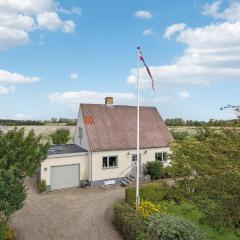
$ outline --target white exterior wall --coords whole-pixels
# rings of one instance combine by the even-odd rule
[[[88,151],[89,150],[87,134],[84,122],[82,112],[81,107],[80,105],[79,110],[77,124],[74,137],[74,143],[79,146]],[[79,138],[79,127],[83,128],[82,129],[82,139]]]
[[[93,152],[92,155],[92,174],[91,172],[92,177],[92,181],[104,180],[105,179],[119,178],[124,177],[131,171],[132,163],[132,154],[136,154],[138,152],[135,150],[120,150],[118,151]],[[163,148],[142,149],[140,150],[141,158],[141,165],[145,164],[149,161],[154,161],[155,159],[155,153],[160,152],[170,152],[170,147],[165,147]],[[118,156],[118,167],[114,168],[104,169],[102,166],[102,158],[105,156]]]
[[[41,168],[41,180],[45,180],[47,185],[51,185],[51,166],[71,165],[72,164],[80,164],[80,179],[78,180],[88,180],[89,178],[89,157],[88,153],[85,153],[81,155],[72,154],[68,154],[52,155],[50,156],[42,163]],[[45,169],[45,168],[47,168],[46,172]]]

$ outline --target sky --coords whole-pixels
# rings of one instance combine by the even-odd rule
[[[162,1],[156,0],[124,0],[118,1],[106,0],[102,1],[96,0],[0,0],[0,118],[23,119],[37,119],[42,120],[54,117],[77,118],[79,103],[104,103],[105,96],[113,96],[115,104],[135,105],[137,100],[136,95],[136,70],[138,58],[136,48],[140,45],[144,58],[152,73],[155,82],[156,94],[151,90],[151,83],[144,68],[140,64],[140,99],[141,105],[148,105],[157,107],[163,118],[171,118],[180,117],[184,119],[202,120],[215,119],[229,119],[234,117],[233,113],[228,111],[221,111],[220,107],[230,104],[237,105],[240,101],[240,1],[229,0],[221,1],[187,0],[183,1],[175,0]]]

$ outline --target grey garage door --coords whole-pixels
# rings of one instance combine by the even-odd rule
[[[75,164],[73,165],[55,166],[51,167],[51,190],[61,189],[66,188],[74,187],[78,187],[80,182],[80,168],[79,164]]]

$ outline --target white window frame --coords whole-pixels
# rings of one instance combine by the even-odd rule
[[[109,169],[118,168],[118,156],[116,155],[113,155],[109,156],[103,156],[102,159],[102,169]],[[109,160],[111,157],[115,157],[116,159],[116,166],[109,166]],[[103,159],[106,158],[107,158],[107,167],[104,167],[103,164]]]
[[[163,151],[161,152],[155,152],[155,159],[156,161],[167,162],[168,160],[168,156],[167,158],[165,161],[164,158],[164,154],[167,154],[168,155],[168,152],[167,151]],[[161,154],[161,160],[156,159],[156,154]]]

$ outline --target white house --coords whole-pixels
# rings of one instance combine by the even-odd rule
[[[113,98],[107,97],[104,104],[80,104],[78,119],[74,139],[74,144],[66,145],[54,145],[50,148],[48,157],[43,163],[41,167],[41,179],[45,179],[49,190],[60,189],[85,185],[92,187],[100,185],[116,184],[123,183],[127,184],[128,181],[133,180],[136,172],[136,121],[137,111],[136,107],[132,106],[113,105]],[[167,154],[170,150],[170,144],[172,137],[160,115],[155,107],[140,107],[140,160],[141,172],[144,165],[149,161],[159,160],[168,165]]]

